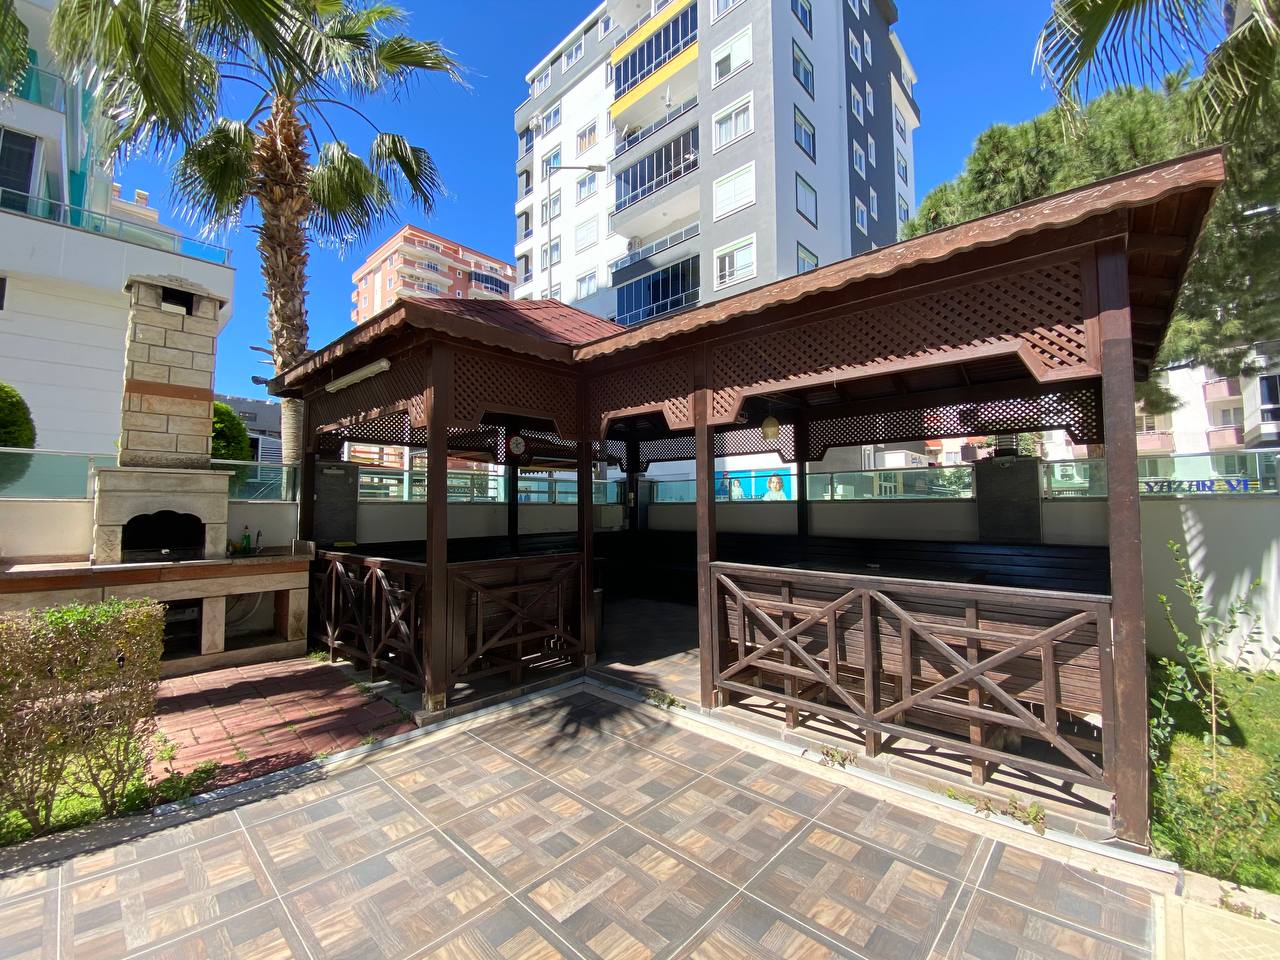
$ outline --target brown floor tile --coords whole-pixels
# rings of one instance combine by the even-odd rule
[[[846,790],[834,805],[817,817],[818,821],[830,827],[874,843],[923,866],[964,881],[991,848],[980,836],[967,830],[895,805],[887,801],[876,803],[867,811],[866,802],[872,798]]]
[[[414,960],[517,960],[557,960],[574,956],[547,927],[514,899],[509,898],[491,911],[473,920],[415,956]]]
[[[979,884],[981,889],[1066,921],[1133,944],[1145,945],[1150,941],[1152,929],[1152,895],[1146,890],[1003,844],[996,844]]]
[[[797,922],[752,897],[739,895],[723,913],[677,953],[678,957],[693,960],[743,960],[748,957],[763,960],[823,960],[849,957],[848,951],[808,930]]]
[[[554,779],[572,791],[624,820],[634,816],[697,779],[700,773],[628,742],[620,741],[593,753],[580,763],[556,774]]]
[[[434,824],[440,825],[541,779],[532,769],[485,743],[472,739],[468,749],[387,778],[389,783]]]
[[[35,867],[0,875],[0,903],[19,898],[29,896],[42,891],[57,889],[59,868],[55,867]]]
[[[371,855],[383,852],[414,835],[428,831],[430,824],[385,784],[377,783],[318,801],[308,806],[245,828],[281,893],[292,890]]]
[[[507,896],[500,886],[450,844],[436,830],[393,849],[367,859],[286,897],[286,902],[316,960],[335,960],[339,958],[399,958],[408,956],[479,915]]]
[[[61,956],[67,960],[113,960],[166,942],[270,900],[274,895],[268,878],[244,834],[233,833],[63,887],[61,898]]]
[[[307,960],[308,952],[283,906],[276,900],[234,918],[141,955],[135,960]]]
[[[1102,937],[1001,899],[979,890],[959,926],[956,936],[945,953],[935,955],[948,960],[1148,960],[1150,951]]]
[[[526,727],[510,724],[500,724],[491,729],[487,727],[474,732],[488,743],[532,766],[542,774],[549,775],[579,763],[595,751],[617,742],[617,738],[600,728],[600,717],[594,713],[578,710],[550,722]]]
[[[238,830],[240,825],[231,811],[202,817],[145,835],[137,839],[89,851],[75,857],[64,864],[62,878],[64,885],[87,877],[185,848]]]
[[[394,752],[388,751],[387,755],[370,763],[370,767],[381,776],[388,778],[462,751],[469,751],[477,745],[477,740],[464,731],[446,731],[426,738],[417,738],[395,748]]]
[[[588,805],[558,785],[547,781],[541,781],[454,820],[441,829],[512,891],[529,883],[577,853],[617,826],[618,821]]]
[[[658,724],[630,737],[629,741],[661,754],[666,757],[705,773],[712,771],[737,755],[740,751],[733,746],[671,724]]]
[[[378,778],[374,772],[367,767],[361,766],[333,775],[327,775],[321,771],[299,777],[293,789],[281,784],[273,784],[269,789],[272,796],[239,808],[239,815],[246,826],[257,824],[284,813],[291,812],[321,800],[377,782]]]
[[[830,780],[744,752],[713,771],[715,777],[781,806],[795,813],[808,818],[814,817],[829,804],[842,788]]]
[[[58,948],[58,892],[54,890],[35,896],[30,896],[0,905],[0,959],[5,960],[55,960]]]
[[[632,821],[635,826],[735,885],[743,885],[806,824],[807,819],[751,794],[707,777],[657,805]]]
[[[871,845],[834,833],[820,824],[813,824],[746,888],[783,913],[787,913],[866,958],[904,960],[927,957],[958,892],[960,884]]]
[[[727,883],[689,861],[672,854],[635,830],[623,827],[553,871],[519,897],[573,947],[587,957],[631,957],[666,958],[708,921],[735,891]]]

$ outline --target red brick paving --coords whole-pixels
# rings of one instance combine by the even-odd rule
[[[158,698],[158,729],[179,748],[171,766],[177,771],[188,772],[205,760],[214,760],[222,766],[210,788],[230,784],[306,762],[319,753],[331,753],[360,745],[368,735],[380,739],[414,729],[412,721],[404,717],[396,706],[382,699],[370,699],[345,678],[338,667],[304,658],[273,663],[219,670],[163,681]],[[161,777],[165,772],[157,769],[152,772]]]

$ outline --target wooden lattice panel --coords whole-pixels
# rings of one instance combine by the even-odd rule
[[[561,437],[578,438],[580,429],[575,378],[571,375],[561,375],[541,366],[459,351],[454,355],[454,423],[461,426],[477,426],[486,413],[509,413],[554,421]]]
[[[333,393],[319,389],[307,398],[308,420],[314,430],[322,430],[339,423],[349,424],[361,421],[379,419],[391,411],[406,410],[413,423],[423,423],[427,382],[427,358],[422,350],[403,353],[392,358],[390,369]],[[404,441],[388,440],[394,444]]]
[[[829,449],[856,445],[912,441],[938,438],[988,435],[1063,429],[1079,444],[1099,443],[1103,441],[1101,401],[1095,384],[1069,386],[1038,396],[979,402],[969,402],[918,409],[873,413],[828,420],[814,420],[810,426],[810,441],[807,460],[820,461]]]
[[[689,352],[680,355],[635,366],[596,377],[588,384],[588,428],[596,435],[602,435],[609,419],[661,410],[670,429],[690,428],[693,424],[691,398],[693,387],[693,356]]]
[[[713,348],[711,367],[713,389],[712,422],[725,423],[735,419],[743,396],[807,383],[834,382],[882,373],[912,365],[936,364],[1016,352],[1039,379],[1065,369],[1091,366],[1085,328],[1080,267],[1078,261],[1067,261],[837,317],[830,317],[784,332],[768,331],[756,337],[731,341]]]
[[[778,453],[782,460],[793,463],[795,459],[795,433],[793,424],[781,424],[778,437],[772,441],[764,439],[760,427],[745,427],[715,430],[713,436],[713,449],[716,457],[768,453]]]

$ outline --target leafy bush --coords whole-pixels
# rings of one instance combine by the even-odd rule
[[[34,834],[48,830],[54,821],[55,803],[67,801],[67,790],[96,804],[106,816],[121,812],[144,777],[155,727],[155,705],[163,643],[164,607],[156,602],[114,600],[88,605],[80,604],[0,615],[0,805],[19,814]]]
[[[252,450],[250,437],[247,428],[233,409],[227,404],[215,401],[213,405],[212,456],[215,459],[247,461],[252,459]]]
[[[29,407],[16,389],[0,381],[0,447],[31,449],[35,447],[37,435]],[[21,479],[29,469],[31,457],[19,454],[0,455],[0,489]]]

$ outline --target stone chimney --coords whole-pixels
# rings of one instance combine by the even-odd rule
[[[208,290],[181,277],[132,277],[124,288],[130,299],[119,466],[209,468],[211,453],[213,382],[218,309],[224,301]]]

